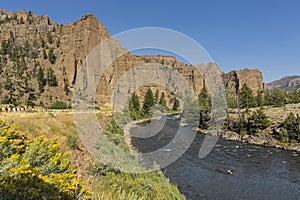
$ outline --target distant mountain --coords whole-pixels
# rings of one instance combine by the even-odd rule
[[[298,90],[300,90],[300,76],[296,75],[294,76],[287,76],[282,78],[282,79],[271,82],[266,84],[267,89],[271,90],[271,91],[276,89],[277,88],[278,88],[285,91]]]

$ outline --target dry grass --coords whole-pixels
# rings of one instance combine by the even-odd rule
[[[300,115],[300,104],[290,104],[283,107],[278,107],[280,108],[272,107],[264,107],[265,110],[264,111],[267,116],[268,116],[270,121],[272,125],[276,125],[284,121],[284,120],[290,112],[294,113],[295,115],[298,114]],[[231,120],[238,121],[238,110],[236,109],[229,109],[230,113],[230,116]],[[252,108],[248,110],[250,110],[250,113],[258,108]],[[242,109],[241,112],[245,112],[245,109]]]
[[[49,138],[57,137],[62,151],[70,151],[71,153],[72,165],[75,167],[78,178],[86,182],[93,193],[93,199],[105,200],[124,199],[185,199],[179,192],[176,186],[172,185],[163,175],[158,175],[154,173],[137,175],[133,177],[131,174],[123,173],[108,173],[104,176],[94,176],[89,173],[88,167],[96,162],[82,145],[79,145],[80,149],[71,150],[67,145],[66,140],[68,135],[77,135],[76,129],[73,118],[73,113],[70,111],[58,111],[56,112],[38,112],[34,113],[22,112],[0,112],[0,119],[12,120],[22,130],[27,131],[34,137],[42,134]],[[108,116],[111,115],[111,112],[100,112],[96,114],[102,127]]]
[[[27,131],[34,137],[41,135],[44,135],[49,138],[57,137],[62,150],[67,150],[65,141],[67,135],[76,135],[76,128],[73,121],[73,114],[70,112],[37,112],[33,113],[23,112],[10,112],[4,113],[3,111],[0,115],[0,119],[12,120],[14,124],[18,125],[21,130]]]

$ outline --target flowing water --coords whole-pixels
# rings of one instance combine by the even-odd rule
[[[200,199],[244,199],[255,200],[257,199],[266,200],[270,199],[275,200],[300,200],[300,153],[273,148],[251,145],[233,141],[227,141],[220,138],[215,148],[204,158],[200,160],[198,156],[201,145],[205,136],[201,134],[197,134],[192,144],[182,156],[178,160],[162,170],[169,179],[178,186],[179,190],[189,199],[197,200]],[[179,119],[169,117],[161,131],[157,134],[149,138],[132,138],[132,144],[141,152],[151,152],[164,146],[169,143],[176,134],[179,126]],[[144,135],[147,131],[151,132],[150,128],[144,127],[148,124],[144,124],[139,127],[132,128],[132,132],[138,135],[139,131],[143,131]],[[227,174],[227,170],[232,170],[232,175]],[[165,156],[169,156],[167,151]],[[185,134],[189,134],[188,130]]]

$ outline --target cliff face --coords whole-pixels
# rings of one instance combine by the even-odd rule
[[[242,70],[235,70],[223,75],[224,85],[225,83],[225,88],[231,92],[235,92],[235,93],[244,85],[242,84],[247,84],[252,90],[255,95],[256,95],[258,91],[266,89],[265,88],[265,86],[263,82],[263,78],[262,74],[259,70],[255,69],[246,69]]]
[[[0,101],[7,103],[26,104],[30,101],[47,106],[51,105],[54,101],[59,100],[71,103],[73,86],[76,81],[78,72],[81,68],[84,59],[97,45],[107,39],[110,39],[114,45],[106,55],[113,57],[116,51],[123,52],[123,56],[116,59],[105,71],[100,79],[96,94],[96,101],[100,107],[109,107],[113,91],[115,89],[117,81],[136,66],[152,63],[158,63],[182,74],[198,96],[203,85],[203,76],[198,72],[194,66],[177,61],[175,57],[159,55],[153,56],[139,56],[131,54],[116,41],[110,37],[104,25],[99,22],[93,15],[86,15],[73,24],[62,25],[51,21],[48,16],[37,16],[30,12],[26,12],[19,10],[17,13],[1,10],[0,15],[1,46],[0,50],[1,54],[0,65]],[[240,88],[244,82],[253,89],[254,93],[258,90],[264,88],[262,74],[257,70],[244,70],[238,71],[234,71],[223,75],[226,88],[233,91]],[[156,84],[147,84],[136,91],[141,97],[149,86],[153,91],[166,92],[167,100],[167,104],[171,104],[172,93],[160,85]],[[49,76],[50,70],[53,70],[57,84],[52,84]],[[129,85],[135,84],[135,80],[131,79],[127,81]],[[40,70],[44,72],[44,77],[41,81]],[[145,74],[150,76],[151,72],[146,69]]]

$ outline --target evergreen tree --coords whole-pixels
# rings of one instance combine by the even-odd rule
[[[165,93],[163,92],[162,91],[161,96],[159,100],[159,105],[164,106],[162,107],[166,107],[166,102]]]
[[[60,40],[59,37],[56,43],[56,47],[59,48],[60,46]]]
[[[173,110],[176,111],[179,109],[180,105],[180,104],[179,100],[175,97],[173,105]]]
[[[56,60],[56,56],[54,54],[54,48],[50,48],[49,50],[48,57],[51,64],[54,64]]]
[[[200,114],[199,124],[199,128],[200,128],[204,129],[208,127],[208,123],[210,119],[211,105],[211,100],[209,95],[208,92],[205,82],[205,80],[203,80],[203,87],[200,92],[198,101]]]
[[[248,134],[254,134],[258,132],[260,130],[262,130],[266,128],[270,125],[270,122],[267,115],[264,113],[263,108],[261,108],[256,111],[255,110],[252,114],[248,119],[247,126],[247,130]]]
[[[134,92],[131,97],[129,104],[129,107],[130,111],[137,112],[141,111],[140,110],[140,104],[139,99],[135,92]]]
[[[269,106],[273,104],[272,99],[272,98],[271,94],[269,90],[266,90],[264,96],[264,104],[265,106]]]
[[[248,112],[248,110],[249,108],[257,106],[256,105],[255,96],[254,98],[253,93],[253,92],[251,88],[246,85],[248,84],[244,83],[240,91],[239,92],[239,100],[240,108],[246,108]]]
[[[264,105],[263,90],[261,90],[257,92],[256,101],[258,107],[260,107]]]
[[[63,78],[64,84],[64,90],[67,96],[68,94],[69,96],[70,91],[69,86],[69,81],[68,80],[66,70],[64,65],[63,68],[63,72],[64,80]]]
[[[147,117],[149,114],[150,110],[153,105],[155,105],[154,100],[154,98],[152,90],[149,87],[145,95],[142,110],[143,108],[143,112]]]
[[[19,24],[24,24],[24,20],[22,16],[19,21]]]
[[[36,100],[36,95],[35,97],[34,93],[30,93],[29,92],[28,97],[25,103],[26,106],[34,107],[35,105],[34,101]]]
[[[132,119],[136,120],[140,115],[140,105],[139,98],[136,94],[135,92],[134,92],[131,97],[129,103],[129,112]]]
[[[226,91],[227,106],[230,108],[237,108],[237,104],[236,95],[234,91],[233,93],[230,89],[226,89],[225,93]]]
[[[32,13],[30,10],[27,15],[27,20],[29,23],[30,25],[33,21],[32,17]]]
[[[274,105],[276,107],[280,107],[284,106],[286,102],[286,98],[284,92],[282,91],[278,88],[277,88],[272,92],[271,97],[271,105]]]
[[[50,87],[56,87],[58,85],[56,76],[53,69],[52,68],[48,68],[47,73],[47,82]]]
[[[48,43],[51,44],[53,43],[53,38],[50,31],[49,33],[48,31],[47,37]]]
[[[286,118],[279,126],[279,132],[276,131],[276,129],[273,130],[275,138],[278,139],[283,142],[300,142],[300,118],[298,114],[296,116],[291,112]]]
[[[159,99],[159,93],[158,88],[155,93],[155,104],[157,104]]]
[[[68,81],[65,77],[64,80],[64,90],[66,95],[69,95],[70,91]]]
[[[44,69],[41,67],[39,67],[37,76],[39,88],[39,92],[42,93],[44,92],[44,87],[46,84],[46,80],[44,76]]]
[[[292,103],[297,104],[295,103],[300,103],[300,91],[294,90],[287,93],[287,95],[288,103]]]
[[[47,59],[48,58],[47,55],[46,51],[47,50],[43,49],[43,59]]]
[[[43,38],[41,42],[41,47],[44,48],[46,47],[46,43]]]

